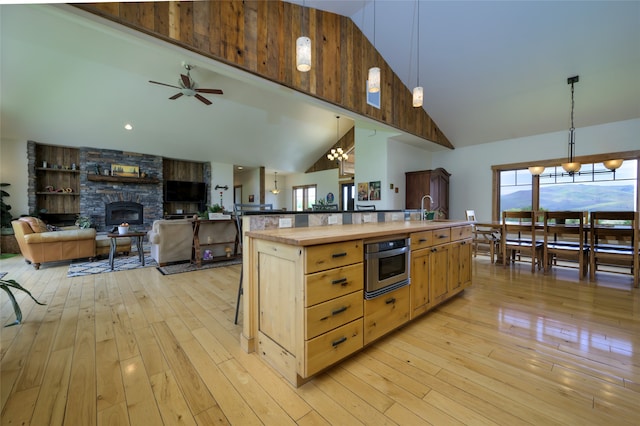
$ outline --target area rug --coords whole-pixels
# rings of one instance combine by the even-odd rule
[[[242,259],[240,258],[226,261],[222,261],[209,263],[205,263],[198,267],[196,265],[189,262],[176,264],[157,267],[158,271],[164,275],[168,275],[214,268],[236,265],[242,263]]]
[[[108,258],[94,261],[80,260],[73,261],[69,266],[67,277],[76,277],[93,274],[107,273],[111,272],[130,270],[140,268],[153,267],[157,267],[158,265],[154,259],[148,254],[145,254],[145,266],[141,265],[138,255],[135,252],[128,256],[116,256],[114,260],[114,269],[112,271],[110,267]]]

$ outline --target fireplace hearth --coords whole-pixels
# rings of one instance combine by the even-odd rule
[[[124,222],[125,222],[131,225],[140,225],[144,223],[144,208],[142,204],[129,201],[118,201],[105,204],[105,226],[119,225]]]

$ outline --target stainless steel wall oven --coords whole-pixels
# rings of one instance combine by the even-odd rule
[[[410,284],[410,238],[402,237],[387,237],[382,240],[372,240],[364,242],[365,254],[365,299],[372,299],[401,287]]]

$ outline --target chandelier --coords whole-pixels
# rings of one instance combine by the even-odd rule
[[[330,152],[327,154],[327,158],[332,161],[335,160],[339,161],[348,160],[348,154],[340,147],[336,147],[338,148],[332,148]],[[340,138],[339,127],[339,122],[340,116],[336,116],[337,122],[337,140],[338,142]]]
[[[271,190],[271,193],[278,195],[280,191],[277,186],[277,172],[274,172],[274,189]]]
[[[567,83],[571,85],[571,105],[570,124],[568,144],[568,161],[561,164],[562,167],[567,174],[567,175],[572,176],[575,174],[580,174],[581,164],[580,162],[575,161],[575,137],[574,114],[575,101],[574,100],[574,84],[579,82],[579,76],[576,75],[567,79]],[[608,169],[615,174],[615,170],[621,166],[624,161],[621,159],[604,160],[603,165]],[[528,168],[530,173],[533,175],[542,175],[545,169],[545,166],[532,166]],[[558,175],[553,173],[548,176]]]

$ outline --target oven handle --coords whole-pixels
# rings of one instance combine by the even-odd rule
[[[409,251],[409,247],[402,247],[394,249],[385,251],[377,252],[365,253],[365,259],[374,259],[385,258],[394,256],[406,253]]]

